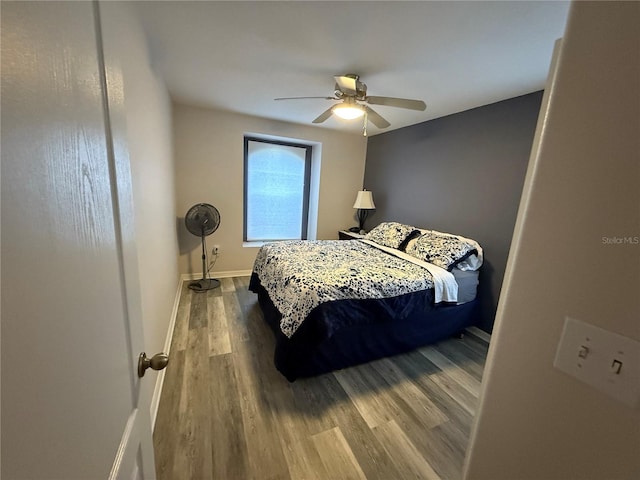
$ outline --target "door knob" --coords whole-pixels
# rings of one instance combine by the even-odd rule
[[[145,352],[142,352],[139,357],[138,368],[138,375],[140,378],[144,376],[145,372],[148,368],[152,368],[154,370],[161,370],[165,368],[169,362],[169,358],[167,354],[163,353],[159,353],[148,359]]]

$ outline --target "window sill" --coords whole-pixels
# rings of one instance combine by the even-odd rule
[[[278,240],[256,241],[245,241],[242,243],[242,247],[249,248],[258,248],[268,243],[272,243],[284,241],[293,241],[297,239],[285,239],[283,240]]]
[[[266,243],[270,243],[269,242],[263,241],[251,241],[249,242],[243,242],[242,245],[243,247],[250,248],[258,248],[262,246]]]

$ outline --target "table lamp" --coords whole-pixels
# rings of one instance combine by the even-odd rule
[[[357,192],[357,197],[353,206],[353,208],[357,209],[357,216],[359,223],[359,233],[362,234],[366,233],[364,230],[364,223],[366,219],[370,213],[370,211],[376,208],[372,196],[372,192],[365,190]]]

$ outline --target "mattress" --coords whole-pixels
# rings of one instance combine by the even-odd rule
[[[479,271],[464,271],[454,267],[451,272],[453,274],[458,286],[458,305],[473,301],[476,297],[479,280]]]

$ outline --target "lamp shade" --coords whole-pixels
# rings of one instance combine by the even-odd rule
[[[371,191],[364,190],[357,193],[357,197],[353,206],[353,208],[360,209],[376,209],[373,199]]]

